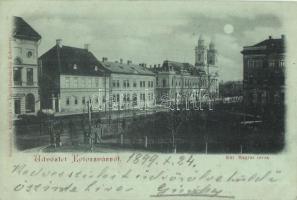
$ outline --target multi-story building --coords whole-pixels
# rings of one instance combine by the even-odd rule
[[[243,57],[243,78],[244,80],[243,85],[243,89],[244,103],[247,109],[251,109],[257,111],[263,112],[266,106],[270,107],[274,105],[282,105],[284,102],[284,85],[285,55],[284,34],[281,38],[273,39],[270,35],[268,39],[261,42],[251,46],[245,46],[242,51]]]
[[[63,45],[61,39],[58,39],[55,46],[49,50],[40,57],[41,63],[40,88],[41,86],[41,107],[44,109],[52,109],[56,112],[73,112],[80,113],[87,112],[88,104],[90,102],[92,106],[92,111],[107,110],[108,106],[107,100],[109,99],[109,74],[101,65],[94,55],[89,50],[89,45],[87,45],[83,48],[72,47]]]
[[[207,86],[209,94],[211,98],[217,98],[219,95],[219,69],[217,65],[217,50],[215,49],[215,45],[213,41],[209,42],[209,47],[206,46],[205,41],[202,35],[201,34],[198,41],[198,45],[195,48],[195,66],[198,70],[203,71],[206,73],[208,86]]]
[[[14,17],[13,19],[14,25],[11,42],[13,50],[13,82],[12,91],[13,105],[12,105],[15,117],[21,114],[35,114],[40,108],[40,103],[38,89],[38,47],[40,43],[41,37],[26,21],[20,17]]]
[[[148,108],[154,106],[155,102],[155,74],[147,68],[146,68],[145,64],[134,64],[129,60],[125,64],[121,58],[119,62],[110,62],[105,56],[102,60],[101,64],[110,74],[110,78],[109,83],[110,87],[108,92],[110,96],[110,102],[113,110],[126,109],[143,109]]]
[[[168,100],[181,103],[185,101],[185,100],[190,101],[198,100],[202,94],[206,92],[207,88],[207,82],[206,75],[202,71],[198,71],[194,66],[188,63],[182,63],[171,61],[166,60],[161,67],[156,70],[157,76],[156,80],[157,84],[156,86],[157,96],[157,101],[160,102],[164,100]]]

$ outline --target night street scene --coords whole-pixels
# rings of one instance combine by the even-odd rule
[[[274,15],[256,15],[254,21],[247,18],[234,16],[227,20],[197,14],[184,23],[165,20],[157,22],[149,19],[141,19],[126,21],[118,16],[112,19],[91,18],[83,16],[75,21],[63,14],[54,16],[13,16],[13,28],[11,38],[11,45],[13,49],[13,57],[11,109],[15,147],[20,152],[130,152],[137,151],[163,153],[232,154],[252,153],[261,154],[281,153],[285,146],[285,36],[281,29],[281,21]],[[144,28],[150,25],[155,28]]]

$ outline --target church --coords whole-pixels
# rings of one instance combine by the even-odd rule
[[[154,69],[154,71],[156,74],[156,92],[157,102],[165,99],[169,100],[173,102],[180,103],[184,101],[194,102],[202,100],[202,96],[207,96],[213,100],[219,97],[219,90],[218,84],[219,72],[217,64],[217,50],[215,49],[215,45],[213,41],[211,41],[208,47],[205,44],[202,34],[199,38],[197,46],[195,48],[195,61],[194,65],[189,63],[184,63],[166,60],[163,62],[162,66]]]

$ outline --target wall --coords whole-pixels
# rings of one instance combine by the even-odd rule
[[[109,77],[87,76],[79,76],[65,75],[61,75],[60,78],[60,103],[59,101],[60,107],[60,112],[78,112],[80,113],[87,112],[87,103],[90,98],[93,105],[93,111],[99,111],[99,109],[104,110],[108,108],[107,102],[103,99],[108,99],[109,95],[107,91],[109,90]],[[83,103],[83,97],[86,100]],[[77,85],[75,80],[79,80],[78,81]],[[67,102],[69,98],[69,104]],[[77,99],[77,102],[74,100]],[[69,80],[69,82],[65,80]]]
[[[125,109],[140,108],[140,109],[146,106],[151,108],[154,104],[155,100],[155,91],[156,83],[155,76],[147,75],[122,74],[118,74],[113,73],[111,76],[110,84],[111,90],[111,97],[117,97],[118,94],[120,98],[118,102],[117,99],[112,99],[113,101],[113,110],[121,109]],[[137,94],[137,106],[134,101],[134,106],[133,103],[133,94]],[[124,81],[128,81],[129,79],[129,87],[124,87]],[[129,101],[125,102],[124,97],[125,95],[130,96]],[[145,81],[145,86],[141,87],[140,81]],[[141,94],[145,96],[145,100],[141,98]],[[149,81],[153,83],[150,86],[150,88],[148,83]],[[136,83],[136,87],[133,86],[134,81]],[[117,82],[118,80],[119,82],[119,87],[117,86]],[[114,87],[113,82],[116,82],[115,86]]]
[[[19,98],[21,105],[20,114],[33,114],[37,112],[40,108],[40,103],[38,91],[38,67],[37,63],[38,55],[38,42],[34,41],[24,40],[13,38],[12,41],[13,57],[14,63],[13,67],[21,70],[21,84],[15,84],[13,81],[13,94],[12,98],[13,98],[12,104],[13,112],[14,114],[14,100]],[[29,94],[34,95],[34,100],[35,100],[34,104],[35,110],[34,112],[29,112],[25,108],[26,103],[25,98]],[[33,69],[33,84],[29,84],[27,81],[27,69]],[[17,117],[17,115],[14,116]]]

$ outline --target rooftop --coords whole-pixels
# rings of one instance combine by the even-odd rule
[[[101,64],[105,69],[112,73],[127,74],[131,74],[148,75],[155,75],[153,72],[144,66],[137,64],[129,63],[125,64],[125,63],[118,62],[102,61]]]
[[[88,50],[83,48],[79,48],[67,46],[62,46],[56,45],[41,56],[42,64],[53,67],[55,66],[59,66],[59,71],[61,74],[76,75],[84,75],[97,76],[104,75],[106,71],[94,55]]]
[[[25,39],[30,40],[37,41],[41,39],[41,36],[22,18],[20,17],[13,17],[13,21],[14,25],[12,34],[14,38]]]
[[[242,52],[240,52],[245,54],[256,53],[284,53],[285,51],[285,37],[283,34],[281,38],[277,38],[275,39],[270,36],[269,37],[269,38],[258,43],[254,45],[250,46],[246,46],[244,47]]]

